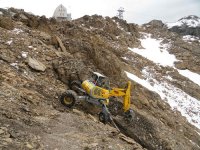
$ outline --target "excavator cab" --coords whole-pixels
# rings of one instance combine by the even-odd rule
[[[91,81],[96,85],[94,86],[97,86],[108,89],[110,88],[110,83],[107,77],[97,72],[93,72],[90,80]]]

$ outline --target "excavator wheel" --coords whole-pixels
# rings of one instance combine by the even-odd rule
[[[62,94],[60,98],[61,104],[62,104],[67,107],[70,108],[74,106],[77,99],[77,94],[72,90],[67,90],[66,92]]]
[[[132,122],[135,117],[135,114],[133,110],[131,109],[130,109],[126,112],[125,113],[125,120],[129,122]]]
[[[110,118],[108,113],[107,115],[105,112],[100,112],[99,115],[99,121],[105,124],[108,124],[106,123],[110,122]]]

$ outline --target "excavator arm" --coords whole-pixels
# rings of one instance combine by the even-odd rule
[[[131,83],[132,82],[128,81],[127,88],[125,89],[118,88],[114,88],[110,91],[109,96],[110,97],[114,96],[117,97],[123,97],[123,106],[124,112],[127,112],[130,108],[130,95],[131,87]]]
[[[123,97],[123,108],[124,112],[126,112],[130,110],[130,95],[131,87],[131,83],[132,82],[128,81],[127,87],[123,89],[124,88],[113,88],[110,90],[108,90],[104,88],[97,86],[93,83],[88,80],[86,80],[82,83],[82,87],[91,97],[101,99],[109,99],[109,98],[114,96],[115,97]]]

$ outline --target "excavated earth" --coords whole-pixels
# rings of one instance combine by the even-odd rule
[[[159,95],[132,81],[131,102],[131,108],[135,111],[135,116],[132,122],[128,122],[120,115],[114,117],[116,123],[122,132],[120,133],[111,125],[104,125],[98,121],[98,116],[99,108],[87,103],[79,103],[72,109],[68,109],[61,105],[59,101],[60,95],[67,90],[71,80],[84,80],[90,77],[92,71],[97,71],[109,77],[114,86],[118,87],[124,84],[128,79],[124,71],[128,71],[140,76],[142,68],[147,67],[153,67],[163,75],[170,71],[166,66],[161,69],[156,67],[152,62],[128,51],[128,47],[142,47],[139,38],[141,38],[141,32],[151,33],[156,39],[161,37],[167,40],[171,39],[174,43],[171,52],[184,62],[175,65],[179,68],[187,68],[200,73],[199,62],[199,47],[198,43],[189,45],[182,40],[179,35],[168,30],[162,23],[154,21],[141,27],[134,24],[129,24],[124,21],[117,18],[102,17],[97,15],[91,16],[86,16],[70,22],[56,22],[56,20],[32,15],[21,10],[12,8],[8,10],[1,9],[0,22],[0,114],[0,149],[57,149],[61,150],[68,149],[77,150],[81,149],[88,150],[92,149],[135,150],[145,149],[156,150],[196,150],[200,149],[200,130],[187,122],[186,118],[182,117],[179,111],[172,111],[169,105],[160,99]],[[191,82],[187,79],[179,75],[177,71],[171,69],[170,73],[178,79],[171,84],[179,85],[182,90],[186,91],[196,98],[200,99],[200,87]],[[188,85],[186,88],[181,81],[186,81]],[[131,60],[124,60],[123,57],[131,57]]]

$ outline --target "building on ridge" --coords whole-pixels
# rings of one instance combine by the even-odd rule
[[[67,13],[67,9],[61,4],[55,9],[53,16],[53,18],[54,18],[59,21],[67,21],[65,20],[71,21],[72,17],[71,19],[71,14],[69,13]]]

